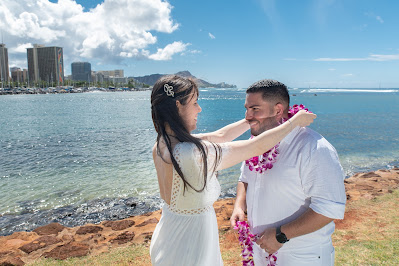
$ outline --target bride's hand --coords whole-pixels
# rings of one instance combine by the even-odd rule
[[[298,126],[303,127],[309,126],[317,116],[313,113],[306,112],[305,110],[301,110],[295,114],[290,120],[294,126]]]

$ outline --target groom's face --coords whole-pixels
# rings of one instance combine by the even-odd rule
[[[275,127],[279,125],[277,118],[275,109],[273,104],[267,101],[262,98],[262,93],[258,92],[256,93],[247,93],[246,98],[245,105],[246,111],[245,115],[245,119],[249,122],[251,130],[251,134],[255,136],[260,134],[265,131]]]

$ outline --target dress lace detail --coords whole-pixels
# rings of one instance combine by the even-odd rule
[[[208,144],[205,144],[207,152],[208,173],[207,180],[207,184],[204,190],[200,192],[198,192],[187,186],[184,193],[184,184],[177,171],[173,168],[173,177],[170,206],[169,204],[169,210],[175,213],[185,215],[198,215],[212,210],[214,201],[216,201],[220,194],[220,185],[213,170],[213,167],[216,153],[214,147]],[[187,181],[196,188],[198,189],[202,188],[203,184],[202,159],[198,149],[193,143],[180,143],[175,146],[173,155],[180,167]]]

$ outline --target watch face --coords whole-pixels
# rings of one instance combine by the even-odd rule
[[[286,236],[284,235],[286,234],[281,233],[277,235],[276,234],[276,238],[279,243],[286,243],[288,241]]]

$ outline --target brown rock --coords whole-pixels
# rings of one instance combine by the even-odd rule
[[[136,223],[132,220],[124,220],[120,221],[107,221],[102,224],[106,227],[111,227],[111,229],[117,231],[124,230],[134,225]]]
[[[11,251],[6,251],[4,252],[0,252],[0,259],[4,258],[5,257],[9,254],[13,254],[12,253]]]
[[[370,173],[366,173],[361,176],[363,178],[379,177],[381,177],[381,176],[373,172],[368,172]]]
[[[7,257],[5,258],[0,260],[0,266],[16,266],[14,265],[20,266],[26,264],[20,259],[22,258],[16,257]]]
[[[126,231],[119,235],[115,238],[111,240],[111,243],[124,244],[128,242],[131,242],[135,236],[135,233],[133,232]]]
[[[349,178],[344,181],[348,200],[357,200],[361,198],[372,199],[376,197],[385,193],[389,193],[390,190],[397,189],[399,185],[399,177],[398,173],[391,169],[392,170],[379,170],[374,172],[362,173],[358,173]]]
[[[156,223],[154,224],[158,223],[158,219],[156,218],[153,218],[149,219],[145,221],[138,225],[135,226],[138,227],[142,227],[149,224],[153,224]]]
[[[355,187],[356,189],[361,190],[371,191],[375,188],[373,186],[362,184],[356,184]]]
[[[52,223],[47,225],[40,227],[36,228],[36,229],[32,231],[36,233],[39,235],[49,235],[53,234],[58,235],[58,233],[67,228],[58,223]]]
[[[31,242],[27,244],[26,244],[19,248],[19,249],[28,254],[39,249],[61,242],[62,241],[53,236],[43,236]]]
[[[6,241],[5,240],[4,246],[5,246],[11,249],[20,247],[21,246],[25,244],[26,244],[27,241],[19,239],[10,239]]]
[[[74,236],[72,235],[64,235],[60,238],[65,242],[70,242],[74,241]]]
[[[62,260],[66,259],[70,257],[79,257],[86,256],[89,252],[89,245],[84,244],[75,242],[74,242],[69,243],[64,245],[58,246],[50,251],[51,252],[47,252],[42,255],[43,257],[57,259]]]
[[[76,232],[76,234],[83,235],[81,234],[97,233],[98,233],[98,232],[103,230],[103,228],[99,226],[93,226],[89,225],[87,226],[83,226],[79,228]]]
[[[218,214],[222,212],[222,211],[226,209],[226,207],[222,205],[221,207],[217,208],[215,208],[215,213]]]
[[[147,243],[151,240],[153,232],[147,232],[143,233],[139,236],[143,237],[145,243]]]

